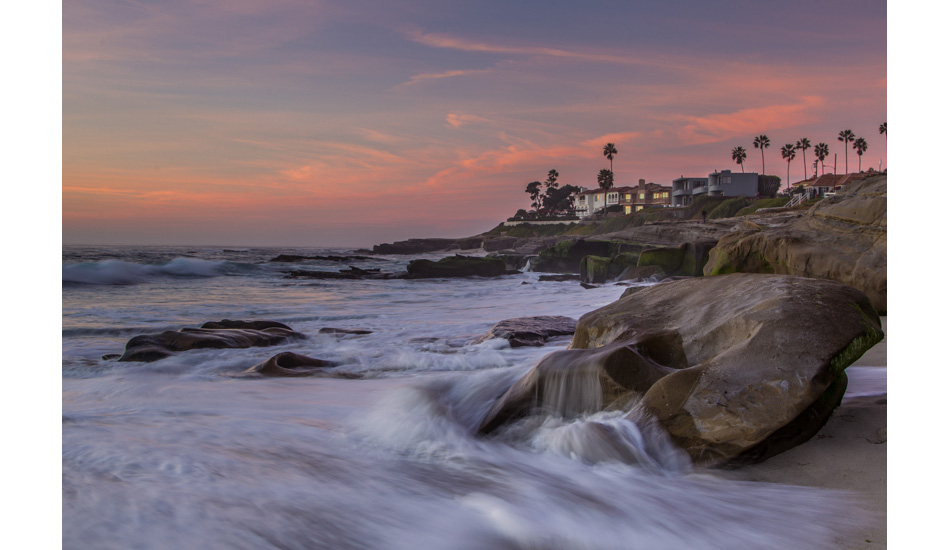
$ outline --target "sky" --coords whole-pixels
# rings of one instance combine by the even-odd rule
[[[772,141],[764,157],[765,173],[800,181],[815,155],[785,163],[780,148],[803,137],[828,144],[840,174],[845,171],[845,148],[836,135],[847,128],[869,143],[861,168],[887,167],[886,140],[877,129],[887,118],[887,17],[885,1],[835,0],[789,2],[739,1],[363,1],[232,0],[170,1],[71,0],[62,4],[62,235],[64,244],[189,244],[362,247],[414,237],[461,237],[484,232],[531,203],[524,187],[556,168],[562,183],[595,188],[597,171],[610,166],[601,151],[609,141],[619,150],[613,162],[616,185],[635,185],[639,178],[669,186],[674,178],[730,169],[762,172],[763,159],[752,139],[762,133]],[[748,151],[744,168],[732,163],[731,150],[740,145]],[[848,167],[857,170],[857,156],[848,150]]]

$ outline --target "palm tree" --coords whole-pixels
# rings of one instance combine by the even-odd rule
[[[753,142],[755,148],[761,149],[762,157],[762,173],[765,174],[764,157],[764,150],[770,146],[770,141],[767,136],[763,134],[755,138]]]
[[[796,154],[795,152],[797,148],[792,144],[785,144],[781,150],[782,158],[787,161],[787,189],[790,190],[790,162],[795,158]]]
[[[797,142],[796,147],[797,149],[801,149],[803,152],[803,159],[804,179],[808,180],[807,173],[807,167],[806,158],[808,150],[811,145],[809,138],[802,138]]]
[[[603,149],[603,153],[606,158],[610,161],[610,172],[613,173],[612,166],[612,159],[618,152],[614,144],[612,143],[607,143]]]
[[[598,173],[597,180],[599,187],[605,192],[604,199],[604,215],[606,218],[607,200],[607,192],[613,185],[613,180],[614,176],[612,171],[607,169],[603,169]]]
[[[732,154],[732,158],[742,169],[743,174],[744,172],[744,160],[748,157],[745,150],[742,146],[738,146],[733,149]]]
[[[859,157],[859,173],[861,170],[861,159],[864,153],[867,149],[868,145],[865,139],[863,137],[857,138],[854,142],[853,147]]]
[[[887,125],[886,121],[880,125],[879,128],[879,133],[884,135],[886,140],[887,134]]]
[[[837,140],[844,142],[845,148],[846,172],[848,174],[848,166],[847,157],[848,143],[854,141],[856,136],[850,129],[840,131]]]
[[[816,155],[818,164],[822,165],[822,175],[824,174],[823,169],[823,161],[829,154],[829,146],[824,143],[820,143],[814,147],[814,154]],[[817,171],[817,164],[816,169]],[[817,179],[817,172],[816,177]]]

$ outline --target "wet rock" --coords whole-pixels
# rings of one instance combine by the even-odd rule
[[[504,275],[512,273],[506,266],[504,261],[498,258],[482,257],[473,257],[457,255],[440,259],[438,262],[423,259],[410,261],[407,270],[409,279],[442,278],[452,278],[478,276],[483,277],[491,277]]]
[[[555,274],[551,275],[540,275],[538,280],[541,282],[560,282],[571,281],[571,282],[580,280],[580,275],[572,274]]]
[[[252,367],[242,373],[244,375],[257,375],[269,377],[299,377],[325,375],[325,368],[336,366],[334,362],[322,360],[291,352],[283,352],[275,355],[267,360]]]
[[[687,242],[675,247],[650,248],[642,251],[636,265],[641,267],[652,266],[658,267],[665,273],[671,275],[702,276],[704,267],[709,259],[710,250],[717,245],[717,241],[701,241],[699,242]]]
[[[282,262],[286,263],[306,261],[327,261],[344,262],[356,260],[370,260],[374,258],[366,256],[336,256],[332,255],[326,256],[318,256],[290,255],[282,254],[268,260],[271,262]]]
[[[293,330],[288,325],[276,321],[268,320],[234,320],[224,319],[224,320],[213,322],[206,322],[199,327],[205,329],[246,329],[261,330],[267,328],[279,328]]]
[[[582,405],[561,406],[561,414],[575,414],[577,410],[598,410],[637,398],[697,464],[716,465],[762,460],[809,439],[828,420],[848,385],[844,369],[883,337],[880,321],[867,296],[854,288],[833,281],[761,274],[735,274],[726,276],[693,278],[639,288],[635,293],[581,317],[567,355],[545,359],[498,401],[482,423],[481,432],[486,434],[514,418],[540,409],[544,403],[537,397],[529,397],[534,390],[542,397],[558,386],[562,400],[579,399]],[[564,377],[573,377],[570,383],[557,382]]]
[[[351,280],[378,279],[384,280],[398,278],[402,277],[404,274],[381,272],[379,268],[373,269],[365,269],[349,266],[348,269],[335,272],[325,271],[301,270],[292,270],[285,275],[285,278],[319,279],[347,279]]]
[[[666,273],[658,266],[630,266],[623,271],[616,279],[618,281],[649,281],[653,280],[658,281],[667,277]]]
[[[476,344],[492,339],[498,338],[507,339],[512,347],[533,346],[542,346],[548,338],[559,336],[574,334],[576,321],[572,318],[561,316],[536,316],[508,319],[497,323],[484,335],[472,342]]]
[[[272,326],[260,329],[244,328],[184,328],[177,331],[167,331],[157,334],[136,336],[129,340],[119,361],[150,362],[164,358],[178,352],[196,349],[217,349],[263,347],[277,345],[293,339],[306,339],[306,335],[294,331],[284,326]],[[255,323],[244,321],[231,322],[234,323]]]

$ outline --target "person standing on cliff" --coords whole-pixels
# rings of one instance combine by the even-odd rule
[[[704,210],[703,209],[701,213],[702,217],[702,223],[705,224],[706,222],[707,212]]]

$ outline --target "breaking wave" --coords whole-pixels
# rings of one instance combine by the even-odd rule
[[[228,261],[213,261],[190,258],[176,258],[164,264],[140,264],[118,260],[108,260],[66,265],[62,266],[62,283],[109,285],[126,285],[140,283],[155,277],[214,277],[226,274]]]

